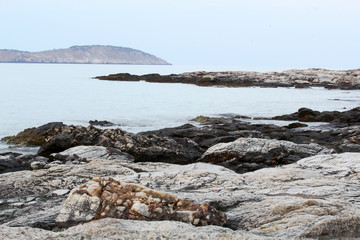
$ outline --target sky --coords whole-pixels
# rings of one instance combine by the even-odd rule
[[[334,69],[360,68],[360,0],[354,0],[186,0],[46,0],[0,0],[0,49],[13,49],[29,51],[37,51],[69,47],[75,45],[110,45],[134,48],[157,56],[175,65],[267,67],[280,67],[297,68],[320,67]]]

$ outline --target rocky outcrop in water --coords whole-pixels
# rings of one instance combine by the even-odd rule
[[[290,114],[280,116],[276,116],[271,119],[276,120],[298,121],[303,122],[321,122],[344,123],[349,125],[359,124],[360,120],[360,108],[355,108],[348,111],[341,112],[337,111],[322,111],[324,112],[317,111],[307,108],[300,108],[297,112]]]
[[[259,72],[235,71],[223,72],[192,72],[180,74],[162,75],[157,74],[135,75],[124,73],[113,74],[106,76],[99,76],[95,78],[102,80],[123,81],[138,81],[143,80],[148,82],[171,83],[181,83],[194,84],[200,86],[216,86],[239,87],[257,86],[262,87],[294,87],[298,88],[313,87],[337,88],[348,89],[360,89],[360,69],[348,70],[330,70],[315,68],[303,70],[289,70],[281,72],[269,72],[265,73]]]
[[[65,49],[59,49],[36,52],[31,52],[12,50],[0,50],[0,62],[7,63],[65,63],[88,64],[139,64],[162,65],[168,65],[169,63],[157,57],[141,51],[129,48],[110,46],[93,45],[89,46],[75,46]]]

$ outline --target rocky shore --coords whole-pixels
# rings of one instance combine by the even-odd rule
[[[289,70],[281,72],[260,72],[238,71],[216,72],[191,72],[179,74],[162,75],[158,74],[134,75],[127,73],[112,74],[107,76],[99,76],[95,78],[102,80],[121,81],[142,81],[164,83],[179,83],[194,84],[200,86],[214,86],[237,87],[247,87],[251,86],[266,87],[293,87],[297,88],[318,87],[324,87],[330,89],[360,89],[360,69],[348,70],[331,70],[315,68],[303,70]]]
[[[272,118],[290,121],[288,125],[282,126],[245,122],[246,116],[218,117],[207,117],[201,116],[194,118],[194,124],[133,134],[117,128],[100,129],[93,126],[103,124],[111,126],[107,121],[94,121],[89,127],[51,123],[35,128],[27,129],[15,136],[10,136],[2,139],[10,144],[20,144],[24,146],[40,146],[36,155],[24,155],[12,152],[0,154],[0,239],[313,239],[360,238],[360,120],[360,107],[344,112],[319,112],[302,107],[298,112]],[[317,126],[308,126],[309,122],[324,122]]]

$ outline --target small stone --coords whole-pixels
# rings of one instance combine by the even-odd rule
[[[71,191],[67,189],[59,189],[54,191],[53,190],[53,194],[55,194],[59,196],[65,195],[69,193]]]
[[[18,203],[14,203],[10,204],[11,206],[18,207],[23,207],[24,205],[24,203],[20,202],[16,202]]]
[[[30,166],[32,170],[36,170],[41,169],[47,164],[45,162],[41,162],[35,161],[31,163]]]
[[[26,200],[26,202],[30,202],[35,200],[37,198],[33,197],[27,197]]]

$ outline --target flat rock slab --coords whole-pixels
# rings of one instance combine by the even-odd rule
[[[360,178],[360,153],[344,153],[340,154],[319,155],[303,159],[296,163],[274,168],[267,168],[243,174],[239,174],[224,167],[200,162],[194,164],[182,165],[163,163],[122,161],[118,160],[99,159],[80,165],[57,165],[47,169],[13,172],[0,175],[0,234],[9,227],[51,227],[59,213],[61,207],[66,200],[66,195],[56,196],[53,191],[60,189],[73,189],[84,184],[96,176],[101,177],[111,176],[117,181],[137,184],[160,192],[165,192],[198,204],[207,203],[226,214],[227,218],[226,228],[211,226],[225,232],[245,232],[255,239],[271,237],[278,239],[292,239],[313,238],[318,239],[359,238],[360,196],[359,182]],[[168,233],[160,226],[168,226],[166,221],[156,222],[148,222],[153,229],[147,231],[139,222],[144,221],[115,220],[119,223],[110,223],[116,219],[107,218],[100,221],[95,221],[72,228],[61,233],[46,232],[56,237],[69,234],[86,235],[101,238],[111,238],[110,233],[116,229],[122,234],[122,225],[118,222],[127,223],[139,230],[131,232],[133,239],[141,239],[145,236],[161,236]],[[181,236],[178,238],[199,239],[206,235],[210,239],[220,239],[216,232],[209,232],[202,236],[198,231],[204,227],[196,228],[189,224],[177,222],[170,222],[174,225],[189,226],[178,230],[169,230],[169,236]],[[97,222],[109,223],[109,227],[100,226],[96,227]],[[32,233],[40,230],[36,228],[26,228]],[[236,235],[225,235],[229,239]],[[16,233],[18,228],[11,228]]]
[[[180,239],[197,240],[201,239],[214,240],[226,240],[230,239],[239,240],[249,240],[276,239],[274,238],[264,237],[252,234],[245,231],[234,231],[230,229],[218,226],[211,225],[202,227],[196,227],[190,224],[172,221],[154,221],[128,220],[107,218],[71,227],[61,232],[53,232],[40,229],[25,227],[8,227],[0,225],[0,239],[16,240],[20,239],[24,240],[45,239],[55,239],[59,240],[64,239],[125,239],[129,240],[150,239],[161,239],[176,240]]]
[[[222,226],[226,223],[225,214],[215,209],[208,204],[195,204],[185,199],[180,199],[175,196],[165,193],[156,191],[134,184],[119,182],[111,178],[93,178],[92,180],[81,186],[69,196],[62,208],[59,215],[56,220],[57,225],[62,226],[69,226],[78,223],[91,221],[92,220],[110,217],[124,219],[149,220],[170,220],[181,221],[198,226],[214,225],[218,225]]]

